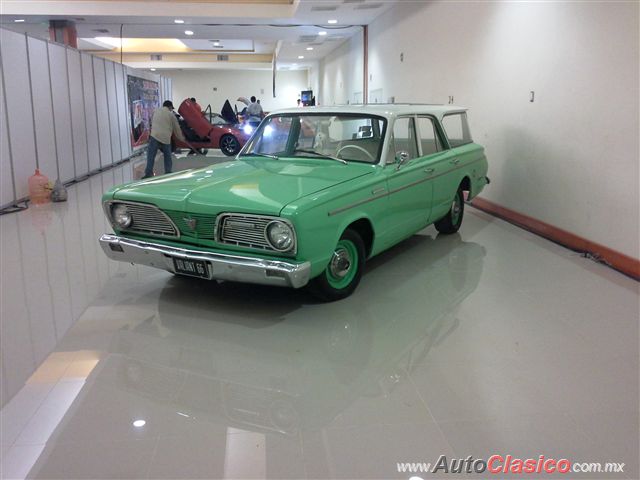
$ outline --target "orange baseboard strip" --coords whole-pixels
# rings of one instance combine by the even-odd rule
[[[478,209],[507,221],[576,251],[588,253],[615,269],[635,279],[640,281],[640,260],[628,256],[622,253],[546,223],[497,204],[482,198],[477,197],[472,200],[471,204]]]

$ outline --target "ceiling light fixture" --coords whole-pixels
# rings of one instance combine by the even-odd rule
[[[216,46],[220,46],[220,42],[214,42],[213,45]]]
[[[138,428],[143,427],[146,423],[146,421],[144,420],[136,420],[133,422],[133,426]]]
[[[303,55],[299,55],[298,58],[299,59],[304,59],[304,56]]]
[[[330,19],[329,21],[328,19],[328,24],[337,24],[338,22],[338,20],[334,19]]]
[[[23,19],[15,19],[14,22],[17,23],[22,23],[26,21]]]
[[[307,47],[306,50],[308,51],[312,51],[313,49],[313,47]]]
[[[175,18],[174,23],[179,24],[184,24],[184,20],[180,19],[176,19]]]
[[[327,32],[325,31],[321,31],[317,34],[321,36],[326,36],[327,34]]]
[[[151,71],[156,71],[156,68],[150,68]]]
[[[185,34],[190,36],[194,34],[194,32],[189,30],[187,30],[184,32]]]

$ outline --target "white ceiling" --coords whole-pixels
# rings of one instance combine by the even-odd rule
[[[95,2],[51,0],[2,0],[2,14],[0,20],[2,26],[48,39],[48,20],[69,20],[75,23],[79,38],[114,37],[134,38],[177,38],[190,48],[218,53],[251,54],[274,54],[279,41],[278,66],[286,68],[302,68],[323,58],[348,38],[361,33],[361,25],[367,25],[392,6],[395,1],[357,0],[302,0],[286,3],[276,0],[256,0],[252,3],[212,0],[197,3],[157,1],[153,0],[131,1],[106,0]],[[82,49],[106,49],[94,43],[80,40],[78,47]],[[179,66],[185,68],[216,68],[215,63],[201,63]],[[138,61],[135,65],[125,59],[125,62],[142,69],[151,66]],[[159,68],[175,68],[174,64],[159,65],[156,61],[152,66]],[[214,46],[212,40],[222,40],[223,48]],[[327,23],[331,18],[339,21],[334,26]],[[197,16],[183,15],[195,11],[202,12]],[[183,24],[174,23],[175,19],[184,20]],[[192,31],[194,35],[185,35],[186,30]],[[17,24],[16,19],[25,19]],[[327,35],[318,35],[324,31]],[[271,68],[270,64],[262,67]]]

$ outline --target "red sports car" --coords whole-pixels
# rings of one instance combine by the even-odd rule
[[[198,105],[189,99],[185,99],[181,104],[178,110],[179,116],[179,122],[187,142],[174,139],[176,148],[185,148],[200,151],[211,148],[219,148],[226,156],[235,156],[251,135],[254,127],[238,125],[235,114],[227,101],[221,115],[214,114],[210,116],[205,116]]]

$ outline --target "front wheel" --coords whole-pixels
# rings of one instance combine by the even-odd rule
[[[365,253],[364,244],[358,233],[348,229],[343,234],[337,244],[328,265],[322,273],[311,281],[310,288],[315,295],[326,301],[333,301],[345,298],[352,294],[360,282],[365,262]]]
[[[441,219],[435,222],[434,225],[438,232],[445,234],[452,234],[458,231],[462,223],[464,212],[464,202],[463,191],[460,187],[457,191],[448,213]]]
[[[220,142],[220,148],[223,153],[228,156],[233,156],[237,154],[240,150],[240,144],[238,140],[234,136],[230,134],[226,134],[221,137]]]

